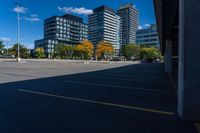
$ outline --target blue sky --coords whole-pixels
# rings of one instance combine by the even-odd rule
[[[87,14],[89,14],[91,10],[99,6],[104,5],[111,7],[116,10],[119,8],[119,5],[129,3],[135,4],[140,11],[140,25],[142,26],[150,24],[155,23],[155,18],[153,4],[153,0],[0,0],[0,6],[1,4],[0,13],[1,18],[0,21],[0,38],[11,40],[8,44],[11,46],[16,43],[17,33],[17,15],[15,11],[12,10],[15,8],[15,2],[19,2],[23,5],[24,9],[20,10],[25,13],[21,13],[20,42],[29,48],[33,48],[34,44],[34,40],[41,39],[43,38],[43,20],[51,16],[56,15],[62,15],[66,12],[69,12],[81,17],[83,17],[85,22],[87,23]]]

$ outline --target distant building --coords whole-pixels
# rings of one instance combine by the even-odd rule
[[[67,14],[63,16],[54,16],[49,18],[44,21],[44,39],[38,40],[35,41],[35,48],[41,47],[44,48],[46,56],[50,57],[52,53],[54,53],[57,44],[62,43],[66,44],[75,45],[86,39],[87,39],[87,25],[83,23],[83,19],[79,17]]]
[[[120,45],[120,17],[116,14],[114,10],[109,7],[105,6],[100,6],[102,7],[98,7],[93,10],[93,14],[89,15],[88,30],[88,39],[95,45],[96,45],[101,41],[106,41],[111,43],[116,51],[117,52],[119,51]]]
[[[120,16],[121,20],[121,25],[122,23],[121,28],[122,36],[121,36],[122,41],[122,45],[131,44],[135,44],[136,42],[136,32],[138,28],[139,24],[139,11],[135,6],[131,4],[126,4],[128,5],[120,6],[120,7],[117,13]]]
[[[140,44],[155,45],[156,47],[160,47],[158,35],[157,29],[157,25],[156,24],[152,24],[151,26],[145,29],[143,29],[137,30],[136,38],[137,38],[136,44]]]

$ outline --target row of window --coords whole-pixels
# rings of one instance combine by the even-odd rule
[[[138,40],[136,41],[140,43],[145,42],[151,42],[158,41],[158,39],[147,39],[143,40]]]
[[[57,29],[70,30],[70,29],[83,30],[87,31],[87,28],[79,27],[71,26],[67,27],[63,26],[56,26]]]
[[[147,35],[139,36],[137,35],[138,40],[139,39],[144,38],[157,37],[158,37],[158,34],[150,34],[152,35]]]

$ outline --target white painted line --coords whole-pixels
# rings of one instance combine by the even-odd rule
[[[129,81],[140,82],[144,82],[144,80],[142,79],[126,78],[118,78],[110,76],[111,77],[107,76],[103,76],[100,74],[101,75],[94,76],[92,75],[88,76],[89,78],[102,79],[103,78],[104,79],[109,78],[107,79],[120,80]],[[149,78],[147,82],[155,83],[159,83],[168,85],[172,85],[171,84],[170,82],[163,81],[153,80],[149,80]]]
[[[66,80],[62,82],[71,83],[80,84],[85,85],[96,86],[105,87],[109,87],[123,89],[128,89],[142,91],[148,91],[160,93],[168,93],[175,94],[175,92],[171,91],[158,90],[152,89],[139,88],[124,86],[120,86],[105,84],[100,84],[94,83],[84,82],[74,81]]]
[[[83,99],[79,98],[69,97],[57,95],[47,93],[34,91],[26,90],[22,89],[18,89],[18,91],[26,93],[28,93],[40,95],[52,97],[64,99],[68,100],[72,100],[77,101],[91,103],[96,104],[109,106],[121,108],[128,109],[136,110],[141,111],[155,113],[166,115],[173,115],[176,113],[170,112],[162,111],[151,109],[144,108],[131,106],[116,104],[104,102],[92,100]]]
[[[140,73],[140,75],[135,75],[125,74],[121,73],[120,75],[120,73],[116,74],[116,73],[109,72],[105,74],[104,73],[100,73],[99,75],[110,76],[126,77],[131,78],[146,78],[155,80],[159,80],[161,78],[157,77],[152,77],[152,75],[148,75],[150,74],[143,72],[144,73]],[[165,75],[162,77],[166,76],[168,75]],[[141,75],[144,74],[146,75]]]

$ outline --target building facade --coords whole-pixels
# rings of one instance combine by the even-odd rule
[[[157,26],[156,24],[152,24],[151,26],[145,29],[143,29],[137,30],[136,35],[136,44],[144,44],[152,46],[156,45],[154,46],[159,47],[160,47],[158,34],[157,30]]]
[[[88,39],[95,45],[96,45],[101,41],[105,41],[111,43],[116,51],[117,52],[118,52],[121,44],[120,41],[120,17],[116,14],[114,10],[109,7],[105,6],[100,6],[102,7],[98,7],[93,10],[93,14],[89,15],[88,30]]]
[[[200,1],[198,0],[154,0],[156,18],[158,26],[158,30],[160,42],[160,47],[161,51],[164,56],[165,69],[168,74],[175,84],[176,91],[177,95],[177,107],[180,118],[186,121],[194,122],[199,122],[200,120],[200,72],[199,70],[200,66],[199,53],[200,45],[199,46],[200,39],[200,33],[199,35],[200,27],[199,25],[200,21],[199,13],[200,15]],[[196,123],[197,131],[199,128],[198,123]]]
[[[38,40],[35,41],[35,49],[39,47],[40,47],[44,48],[45,52],[45,53],[48,57],[52,56],[50,55],[55,52],[55,47],[56,49],[57,44],[62,43],[71,45],[75,45],[86,39],[87,39],[87,25],[83,23],[83,19],[79,17],[67,14],[63,16],[55,16],[48,18],[44,21],[44,39]]]
[[[135,44],[136,42],[136,32],[138,28],[139,24],[139,11],[136,7],[131,4],[126,4],[128,5],[120,6],[120,7],[118,11],[117,12],[118,16],[119,15],[121,19],[121,29],[122,35],[121,37],[122,45],[131,44]]]

